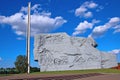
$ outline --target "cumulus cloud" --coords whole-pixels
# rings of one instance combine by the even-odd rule
[[[91,29],[93,26],[93,24],[86,21],[80,23],[79,24],[75,29],[75,33],[74,31],[73,36],[83,33],[87,30],[85,29]]]
[[[56,29],[61,26],[68,21],[65,20],[65,19],[62,18],[64,17],[58,16],[54,18],[51,18],[51,13],[49,12],[47,12],[43,10],[42,9],[39,4],[35,4],[35,5],[31,7],[31,36],[32,36],[39,33],[49,32],[55,29]],[[24,37],[26,33],[27,19],[27,7],[22,7],[20,11],[10,16],[4,16],[0,15],[0,24],[7,24],[11,25],[12,29],[14,30],[17,35],[22,36],[24,35]],[[19,37],[18,39],[20,39]]]
[[[117,29],[116,27],[114,33],[119,33],[120,32],[120,25],[118,25],[119,27]]]
[[[101,22],[98,20],[94,20],[96,19],[92,20],[92,22],[91,23],[87,21],[81,22],[79,24],[75,29],[75,33],[74,31],[72,35],[75,36],[86,32],[87,29],[92,29],[94,25],[95,24]]]
[[[31,7],[31,12],[35,14],[40,13],[38,12],[42,11],[41,5],[40,4],[36,4]],[[21,12],[27,13],[28,11],[28,7],[22,7],[20,11]]]
[[[98,4],[95,3],[91,1],[87,2],[89,1],[87,1],[83,3],[80,7],[75,10],[75,14],[76,16],[88,18],[93,16],[92,12],[89,10],[94,9],[99,6],[98,5]]]
[[[120,49],[115,49],[111,51],[108,52],[111,53],[116,54],[120,54]]]
[[[120,32],[120,18],[118,17],[115,17],[111,18],[108,22],[103,25],[97,26],[93,29],[93,32],[88,36],[91,36],[95,38],[98,37],[103,36],[104,33],[110,29],[114,29],[114,33],[119,32]]]

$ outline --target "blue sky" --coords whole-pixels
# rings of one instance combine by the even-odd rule
[[[38,63],[34,61],[33,53],[34,43],[34,35],[37,34],[44,33],[48,33],[65,32],[71,36],[87,37],[91,37],[90,36],[94,38],[98,45],[98,49],[102,51],[109,52],[113,53],[117,55],[117,61],[120,62],[120,9],[119,0],[68,0],[17,0],[11,1],[5,0],[1,0],[0,3],[0,67],[14,67],[14,64],[15,60],[18,55],[25,55],[26,53],[26,42],[25,37],[27,21],[27,8],[28,2],[31,2],[31,66],[37,66],[38,68]]]

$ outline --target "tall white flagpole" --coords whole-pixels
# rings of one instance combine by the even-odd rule
[[[27,33],[27,44],[26,42],[27,47],[26,52],[27,50],[27,61],[28,65],[27,72],[29,75],[30,71],[30,9],[31,3],[29,1],[28,6],[28,20]]]

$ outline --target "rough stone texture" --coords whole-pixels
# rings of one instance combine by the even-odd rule
[[[101,64],[102,66],[100,67],[104,68],[108,68],[117,66],[116,63],[117,65],[116,59],[116,55],[114,54],[102,52],[101,55],[102,61],[101,59]]]
[[[34,49],[34,57],[37,62],[38,60],[38,62],[40,66],[40,71],[52,71],[69,70],[74,70],[91,69],[108,68],[112,67],[117,65],[116,58],[117,57],[113,54],[108,54],[104,52],[100,52],[99,50],[95,48],[97,45],[95,41],[91,38],[75,37],[71,37],[69,36],[65,33],[56,33],[54,34],[43,34],[37,35],[35,36]]]

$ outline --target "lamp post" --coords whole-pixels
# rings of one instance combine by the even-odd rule
[[[28,21],[27,32],[27,36],[26,34],[27,38],[26,46],[27,58],[27,64],[28,62],[27,72],[29,75],[30,71],[30,9],[31,3],[29,1],[28,6]]]

